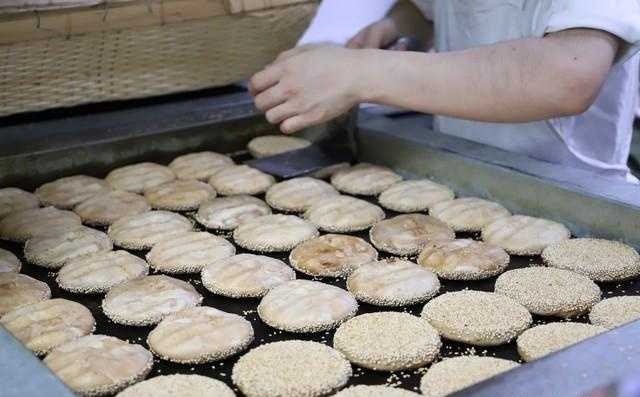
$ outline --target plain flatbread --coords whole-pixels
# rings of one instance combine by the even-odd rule
[[[82,396],[89,396],[93,397],[111,395],[145,378],[152,368],[153,364],[153,355],[141,345],[133,344],[111,336],[99,335],[88,335],[60,346],[53,350],[44,360],[45,365],[73,391]]]
[[[246,195],[236,195],[238,196],[219,197],[206,202],[201,205],[195,217],[196,221],[209,229],[226,230],[233,230],[243,223],[265,215],[270,215],[272,212],[269,206],[262,200],[252,196]]]
[[[640,296],[620,296],[603,300],[595,305],[589,314],[589,319],[591,323],[608,329],[612,329],[632,321],[640,319]]]
[[[454,200],[437,203],[429,207],[429,214],[434,217],[446,223],[457,232],[473,232],[482,230],[483,227],[497,220],[511,215],[509,211],[500,204],[482,199],[476,198],[459,198]]]
[[[219,295],[235,298],[261,297],[274,287],[296,278],[295,272],[281,260],[261,255],[242,254],[219,260],[206,266],[202,272],[202,285],[213,293]]]
[[[259,158],[271,156],[287,152],[301,149],[309,146],[311,142],[305,139],[293,136],[275,135],[266,135],[253,138],[247,145],[247,149],[254,158]]]
[[[347,289],[355,296],[357,300],[378,306],[404,306],[411,305],[429,300],[437,294],[440,288],[440,283],[436,275],[412,262],[404,260],[398,259],[394,260],[382,260],[362,265],[352,272],[347,279]]]
[[[277,329],[291,332],[308,333],[318,332],[331,329],[354,316],[358,309],[358,305],[354,297],[343,289],[330,285],[318,282],[306,280],[293,280],[274,287],[263,297],[258,307],[258,313],[263,322],[272,327]]]
[[[85,175],[74,175],[76,176],[65,177],[43,185],[36,189],[35,194],[45,206],[51,205],[61,209],[71,209],[76,205],[88,199],[97,195],[106,193],[111,190],[110,186],[105,180]]]
[[[423,180],[412,180],[399,182],[393,185],[381,193],[378,200],[381,206],[393,211],[407,213],[425,211],[430,207],[438,203],[451,200],[455,197],[454,192],[446,186],[425,179]]]
[[[523,332],[517,339],[517,346],[518,352],[523,359],[528,362],[535,360],[552,353],[563,349],[582,341],[607,331],[605,328],[589,324],[566,322],[556,322],[537,326]]]
[[[305,212],[311,205],[316,200],[322,197],[339,195],[339,193],[333,186],[326,182],[321,180],[308,177],[300,177],[287,180],[276,184],[270,187],[265,196],[266,202],[272,207],[277,210],[289,212]]]
[[[189,211],[198,209],[202,203],[217,196],[215,190],[209,184],[194,180],[176,180],[158,185],[144,190],[144,197],[152,208],[173,211]]]
[[[348,196],[335,196],[316,201],[304,214],[305,218],[314,224],[321,230],[327,232],[344,233],[365,230],[385,218],[384,211],[378,206],[363,200]]]
[[[12,213],[30,209],[39,208],[40,202],[37,196],[31,193],[17,188],[9,187],[0,189],[0,219]]]
[[[419,394],[401,388],[381,385],[355,385],[342,390],[335,395],[335,397],[419,397]]]
[[[63,299],[51,299],[16,308],[0,318],[0,324],[37,355],[44,355],[56,347],[93,332],[95,328],[95,321],[89,309],[78,303]]]
[[[216,173],[212,175],[208,182],[219,194],[227,196],[244,194],[251,195],[257,195],[265,192],[276,182],[274,177],[256,169],[245,165],[234,165],[219,169]]]
[[[478,291],[466,290],[464,291],[446,293],[431,300],[423,308],[422,315],[434,327],[439,331],[440,335],[448,339],[478,346],[495,346],[508,343],[529,327],[532,322],[532,317],[525,307],[509,297],[500,294]]]
[[[108,230],[108,235],[112,239],[114,244],[123,248],[137,250],[150,249],[155,245],[164,239],[171,238],[183,233],[191,231],[193,227],[192,223],[188,219],[181,215],[165,211],[150,211],[140,214],[126,217],[120,219],[112,224]]]
[[[83,222],[89,225],[98,226],[108,226],[122,218],[139,214],[146,212],[150,210],[150,206],[142,196],[134,193],[118,190],[114,190],[93,197],[80,203],[74,208],[74,212],[80,216]]]
[[[407,313],[395,312],[379,312],[359,315],[343,323],[336,331],[333,338],[333,347],[339,351],[352,363],[362,367],[378,371],[398,371],[421,367],[433,361],[438,355],[442,344],[437,331],[424,319]]]
[[[153,275],[129,281],[111,288],[102,302],[103,311],[110,319],[119,324],[137,326],[146,326],[159,323],[166,316],[201,304],[203,298],[190,283],[163,275]]]
[[[289,257],[289,261],[292,267],[301,272],[312,276],[333,277],[338,277],[346,275],[350,273],[361,265],[377,260],[378,254],[374,247],[361,238],[353,236],[333,234],[328,234],[309,240],[299,245],[293,249]]]
[[[588,278],[577,273],[559,269],[542,267],[534,267],[510,270],[499,276],[495,283],[495,292],[509,297],[527,308],[531,313],[546,316],[555,316],[569,318],[589,311],[593,305],[599,302],[601,298],[601,290],[595,283]]]
[[[168,166],[180,180],[195,180],[206,181],[220,168],[234,164],[233,160],[229,157],[225,155],[210,151],[203,151],[180,156],[174,159]]]
[[[299,244],[318,236],[318,231],[313,224],[295,216],[278,214],[276,215],[267,215],[242,224],[233,232],[233,238],[238,245],[249,250],[260,252],[274,252],[289,251]]]
[[[326,395],[344,386],[351,376],[352,372],[351,366],[341,353],[321,343],[309,341],[291,340],[287,341],[264,344],[253,349],[241,357],[234,366],[232,372],[233,383],[238,386],[241,392],[248,397],[283,396],[317,397]]]
[[[435,273],[441,278],[449,280],[478,280],[493,277],[505,271],[509,264],[511,258],[502,248],[482,242],[469,239],[457,239],[459,240],[435,242],[427,244],[418,257],[418,264]]]
[[[322,168],[310,174],[313,177],[319,179],[328,179],[336,173],[343,170],[348,169],[351,165],[347,162],[342,162]]]
[[[6,240],[18,242],[24,242],[31,238],[38,236],[51,235],[56,235],[77,228],[81,226],[81,218],[71,211],[61,210],[54,207],[45,207],[26,210],[13,213],[0,220],[0,238]]]
[[[516,255],[539,255],[547,246],[567,240],[571,237],[570,231],[562,224],[549,220],[520,215],[516,215],[509,217],[504,217],[486,226],[482,230],[482,239],[486,242],[500,247],[506,250],[509,254]]]
[[[235,397],[235,393],[223,382],[206,376],[177,374],[173,375],[161,375],[132,385],[121,392],[115,397],[173,397],[177,396],[198,397]]]
[[[59,270],[56,281],[61,288],[67,291],[84,294],[104,293],[113,287],[128,281],[141,278],[149,274],[149,266],[145,261],[125,251],[115,251],[101,252],[75,259],[68,262]]]
[[[237,354],[247,348],[253,340],[254,334],[251,323],[239,315],[224,312],[211,307],[193,307],[165,317],[149,334],[147,340],[150,349],[154,354],[162,359],[183,364],[199,364],[222,360],[226,358]]]
[[[159,164],[148,162],[144,162],[118,168],[110,172],[105,179],[114,189],[127,191],[140,194],[146,189],[174,180],[177,176],[167,167]]]
[[[331,180],[332,185],[341,192],[358,195],[378,195],[396,183],[402,181],[402,177],[386,167],[365,163],[361,163],[344,170],[339,171],[332,175]]]
[[[155,245],[146,256],[147,261],[152,268],[161,272],[176,274],[193,273],[198,273],[206,266],[217,261],[231,256],[235,254],[235,246],[222,237],[216,236],[206,232],[188,232],[164,240]]]
[[[431,366],[421,380],[420,389],[423,395],[429,397],[445,397],[515,368],[519,366],[518,362],[492,357],[468,356],[459,356],[461,357],[447,358]]]
[[[449,241],[455,239],[455,232],[447,224],[433,217],[421,214],[404,214],[378,222],[370,230],[369,234],[371,243],[379,250],[402,256],[409,256],[418,254],[427,243],[438,241]]]
[[[562,241],[548,246],[542,253],[542,258],[548,266],[573,271],[584,275],[595,281],[606,282],[621,281],[640,277],[640,255],[631,247],[620,242],[600,239],[580,238]]]
[[[7,272],[20,272],[22,265],[21,261],[11,252],[0,248],[0,273]]]
[[[30,263],[39,266],[51,269],[58,269],[65,265],[69,261],[88,255],[100,252],[110,251],[113,249],[113,245],[109,237],[104,233],[97,230],[86,227],[82,227],[57,235],[35,237],[27,241],[24,248],[25,259]]]
[[[49,299],[51,296],[51,290],[47,284],[23,274],[11,272],[0,273],[0,316],[22,306]]]

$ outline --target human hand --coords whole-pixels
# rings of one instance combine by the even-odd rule
[[[347,48],[358,49],[368,48],[373,49],[379,49],[386,48],[396,41],[401,36],[396,21],[390,17],[386,17],[365,27],[347,42]]]
[[[264,113],[268,121],[273,124],[280,124],[281,131],[286,134],[291,134],[307,127],[325,122],[346,112],[359,102],[361,90],[359,74],[364,63],[360,61],[360,52],[335,46],[315,45],[299,49],[284,55],[251,78],[249,88],[251,94],[255,96],[255,106]]]

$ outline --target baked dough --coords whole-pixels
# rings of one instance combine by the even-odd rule
[[[193,273],[199,273],[204,267],[217,261],[235,255],[235,247],[224,238],[205,232],[187,232],[174,237],[165,239],[154,246],[145,257],[152,268],[160,272],[176,274]]]
[[[227,196],[244,194],[251,195],[256,195],[266,192],[270,187],[276,183],[275,178],[254,168],[244,165],[234,165],[222,168],[212,175],[208,182],[213,186],[217,193]]]
[[[21,261],[11,252],[0,248],[0,273],[7,272],[20,272],[22,265]]]
[[[300,177],[287,180],[276,184],[270,187],[265,196],[266,202],[275,209],[288,212],[303,212],[308,209],[315,200],[328,196],[335,196],[339,195],[338,191],[328,183],[321,180],[308,177]]]
[[[120,392],[116,397],[173,397],[177,396],[200,397],[210,396],[213,397],[235,397],[235,393],[223,382],[207,376],[174,374],[176,375],[160,375],[133,385]]]
[[[477,198],[459,198],[454,200],[437,203],[429,207],[429,214],[434,217],[446,223],[457,232],[474,232],[482,230],[483,227],[497,220],[511,215],[510,212],[501,205],[497,203]]]
[[[155,245],[164,239],[172,238],[180,234],[191,231],[193,228],[191,221],[181,215],[165,211],[150,211],[144,213],[119,219],[110,226],[108,230],[109,237],[113,240],[114,244],[123,248],[137,250],[150,249]]]
[[[36,189],[35,193],[44,206],[51,205],[61,209],[71,209],[76,205],[88,199],[97,195],[106,193],[111,190],[110,186],[105,180],[85,175],[74,175],[76,176],[65,177],[43,185]]]
[[[54,207],[45,207],[26,210],[13,213],[0,220],[0,238],[6,240],[18,242],[24,242],[31,238],[38,236],[53,236],[81,227],[81,218],[72,212],[64,210],[60,210]]]
[[[379,202],[381,206],[390,210],[406,213],[425,211],[431,206],[441,202],[452,200],[455,196],[453,191],[446,186],[431,181],[426,179],[421,180],[411,180],[399,182],[393,185],[381,193],[379,197]]]
[[[271,156],[287,152],[301,149],[309,146],[311,142],[305,139],[293,136],[277,135],[266,135],[253,138],[247,145],[247,149],[254,158],[259,158]]]
[[[95,226],[107,226],[124,217],[136,215],[149,211],[150,207],[143,197],[134,193],[118,190],[114,190],[97,195],[79,204],[74,208],[74,212],[79,215],[84,223]]]
[[[19,212],[24,210],[38,208],[40,204],[40,202],[37,196],[31,193],[17,188],[9,187],[0,189],[0,219],[15,212]]]
[[[332,175],[331,180],[332,185],[341,192],[357,195],[377,195],[402,180],[402,177],[386,167],[365,163],[361,163],[344,170],[339,171]]]
[[[255,197],[246,195],[236,195],[238,196],[220,197],[206,202],[201,205],[195,217],[198,222],[209,229],[226,230],[233,230],[243,223],[272,213],[270,207],[263,201]]]
[[[612,329],[632,321],[640,319],[640,296],[620,296],[603,300],[595,305],[592,309],[589,315],[589,319],[592,324],[603,327],[608,329]]]
[[[79,227],[79,228],[54,236],[45,236],[35,237],[27,241],[25,245],[24,252],[25,257],[28,262],[39,266],[51,269],[58,269],[70,261],[88,255],[100,252],[111,251],[114,246],[109,238],[105,233],[86,227]]]
[[[195,180],[206,181],[216,172],[223,167],[235,164],[229,156],[210,151],[204,151],[182,155],[176,158],[168,166],[180,180]]]
[[[0,316],[20,307],[45,300],[50,299],[51,293],[49,286],[45,283],[23,274],[11,272],[0,273]]]
[[[509,254],[516,255],[539,255],[547,246],[569,239],[571,235],[569,230],[562,224],[549,220],[520,215],[516,215],[509,217],[504,217],[486,226],[482,230],[482,239],[487,242],[505,249]]]
[[[607,331],[605,328],[588,324],[565,322],[551,323],[537,326],[523,332],[517,339],[517,346],[518,352],[523,359],[528,362],[535,360],[559,350],[563,349],[594,336]]]
[[[318,236],[318,231],[313,224],[295,216],[278,214],[279,215],[267,215],[242,224],[233,232],[233,238],[238,245],[249,250],[260,252],[274,252],[289,251],[299,244]]]
[[[315,225],[321,230],[328,232],[344,233],[365,230],[385,218],[382,208],[363,200],[348,196],[332,196],[314,202],[308,210],[304,213],[304,217]]]
[[[167,167],[159,164],[147,162],[143,162],[118,168],[110,172],[105,179],[114,189],[127,191],[140,194],[146,189],[174,180],[177,176]]]
[[[404,214],[378,222],[370,230],[369,234],[371,243],[378,249],[393,254],[401,256],[409,256],[418,254],[427,243],[439,241],[449,241],[455,239],[455,232],[445,223],[430,216],[419,214]]]

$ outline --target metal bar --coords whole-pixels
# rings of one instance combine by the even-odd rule
[[[73,397],[74,395],[42,362],[29,351],[16,339],[2,327],[0,327],[0,386],[2,390],[0,394],[7,397],[21,397],[40,396],[45,395],[55,397]]]
[[[424,177],[428,176],[446,183],[462,196],[479,196],[498,201],[514,212],[553,219],[565,223],[576,236],[594,236],[627,242],[640,249],[640,187],[622,182],[617,183],[584,170],[562,167],[466,140],[434,132],[425,126],[429,124],[421,117],[394,119],[376,116],[363,116],[360,125],[358,144],[361,160],[380,163],[414,176]]]

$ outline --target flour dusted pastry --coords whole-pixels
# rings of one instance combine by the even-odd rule
[[[151,267],[161,272],[178,274],[185,273],[198,273],[206,266],[220,260],[231,256],[235,254],[235,247],[224,238],[205,232],[187,232],[176,236],[167,238],[155,245],[146,256],[146,258]]]
[[[169,164],[169,168],[174,172],[178,179],[185,180],[195,180],[206,181],[216,172],[221,168],[227,166],[234,164],[233,160],[229,157],[225,155],[210,151],[204,151],[182,155],[176,158]]]
[[[44,205],[51,205],[61,209],[71,209],[76,205],[88,199],[97,195],[106,193],[111,190],[110,186],[105,180],[85,175],[74,175],[76,176],[65,177],[41,186],[35,191],[36,195]]]
[[[48,285],[45,283],[23,274],[11,272],[0,273],[0,316],[22,306],[46,300],[51,297],[51,291]]]
[[[151,211],[140,214],[126,217],[120,219],[111,225],[108,230],[109,237],[113,240],[114,244],[120,247],[137,250],[150,249],[155,245],[164,239],[168,238],[191,231],[193,227],[192,223],[188,219],[181,215],[165,211]]]
[[[241,224],[234,232],[233,237],[236,243],[242,247],[253,251],[262,252],[277,252],[290,250],[299,244],[303,242],[318,236],[318,231],[313,224],[295,216],[277,214],[279,215],[267,215]]]
[[[539,255],[546,248],[550,245],[569,239],[571,235],[569,230],[562,224],[549,220],[519,215],[501,218],[482,228],[482,239],[487,242],[505,249],[509,253],[515,255]]]
[[[336,172],[331,178],[332,185],[342,192],[350,194],[367,195],[377,195],[389,188],[396,183],[401,181],[402,177],[386,167],[365,163],[360,163],[347,169]]]
[[[0,189],[0,219],[10,214],[24,210],[38,208],[40,204],[40,202],[37,196],[29,192],[24,191],[24,190],[12,187],[9,187]]]
[[[177,180],[168,182],[144,190],[145,200],[155,209],[174,211],[188,211],[198,209],[202,203],[216,196],[216,192],[209,184],[195,180]]]
[[[227,196],[244,194],[253,195],[266,192],[270,187],[276,183],[275,178],[254,168],[244,165],[235,165],[222,168],[212,175],[208,182],[219,194]]]
[[[255,197],[247,195],[236,195],[238,196],[218,197],[212,200],[204,202],[200,207],[195,217],[196,221],[209,229],[226,230],[232,230],[238,227],[242,223],[252,220],[265,215],[269,215],[272,213],[270,207],[263,201]]]
[[[70,211],[60,210],[54,207],[46,207],[25,210],[13,213],[0,220],[0,238],[6,240],[20,242],[24,242],[31,238],[38,236],[55,235],[80,227],[81,223],[80,217]]]
[[[315,225],[321,230],[328,232],[342,233],[359,231],[367,229],[377,222],[381,221],[386,216],[380,207],[363,200],[348,196],[337,196],[335,197],[327,197],[313,203],[309,209],[305,212],[304,217]]]
[[[370,240],[375,247],[382,251],[388,252],[397,255],[406,256],[418,254],[425,245],[431,242],[442,241],[447,241],[455,239],[455,232],[445,223],[430,216],[419,214],[404,214],[378,222],[369,231]]]
[[[177,176],[167,167],[159,164],[148,162],[144,162],[118,168],[110,172],[105,179],[114,189],[127,191],[140,194],[146,189],[174,180]]]
[[[287,180],[276,184],[270,187],[266,194],[266,202],[272,207],[278,210],[290,212],[303,212],[308,209],[315,200],[327,196],[335,196],[339,195],[338,191],[328,183],[319,179],[307,177],[300,177]]]
[[[149,211],[150,207],[144,198],[137,194],[118,190],[114,190],[94,196],[89,199],[82,202],[74,207],[74,212],[80,216],[83,222],[89,225],[98,226],[107,226],[124,217],[136,215]]]
[[[293,136],[277,135],[266,135],[254,138],[248,143],[247,148],[252,156],[256,158],[266,157],[275,155],[304,148],[310,145],[312,143],[305,139]]]
[[[510,212],[501,205],[497,203],[482,199],[476,198],[459,198],[454,200],[441,202],[435,204],[429,207],[429,214],[434,217],[446,223],[457,232],[469,232],[480,231],[484,227],[498,219],[510,216]]]
[[[193,397],[207,396],[224,397],[235,397],[233,390],[223,382],[207,376],[174,374],[176,375],[161,375],[132,385],[121,392],[115,397],[172,397],[182,395]]]
[[[449,188],[445,186],[426,179],[422,180],[411,180],[399,182],[393,185],[381,193],[379,197],[379,202],[383,207],[394,211],[406,213],[424,211],[430,207],[438,203],[454,199],[454,192]]]
[[[478,280],[493,277],[503,272],[509,265],[510,257],[502,248],[482,242],[469,239],[460,239],[451,241],[440,241],[427,244],[418,257],[418,264],[435,273],[441,278],[449,280]]]
[[[0,248],[0,273],[7,272],[18,272],[21,270],[22,264],[20,260],[11,252]]]

